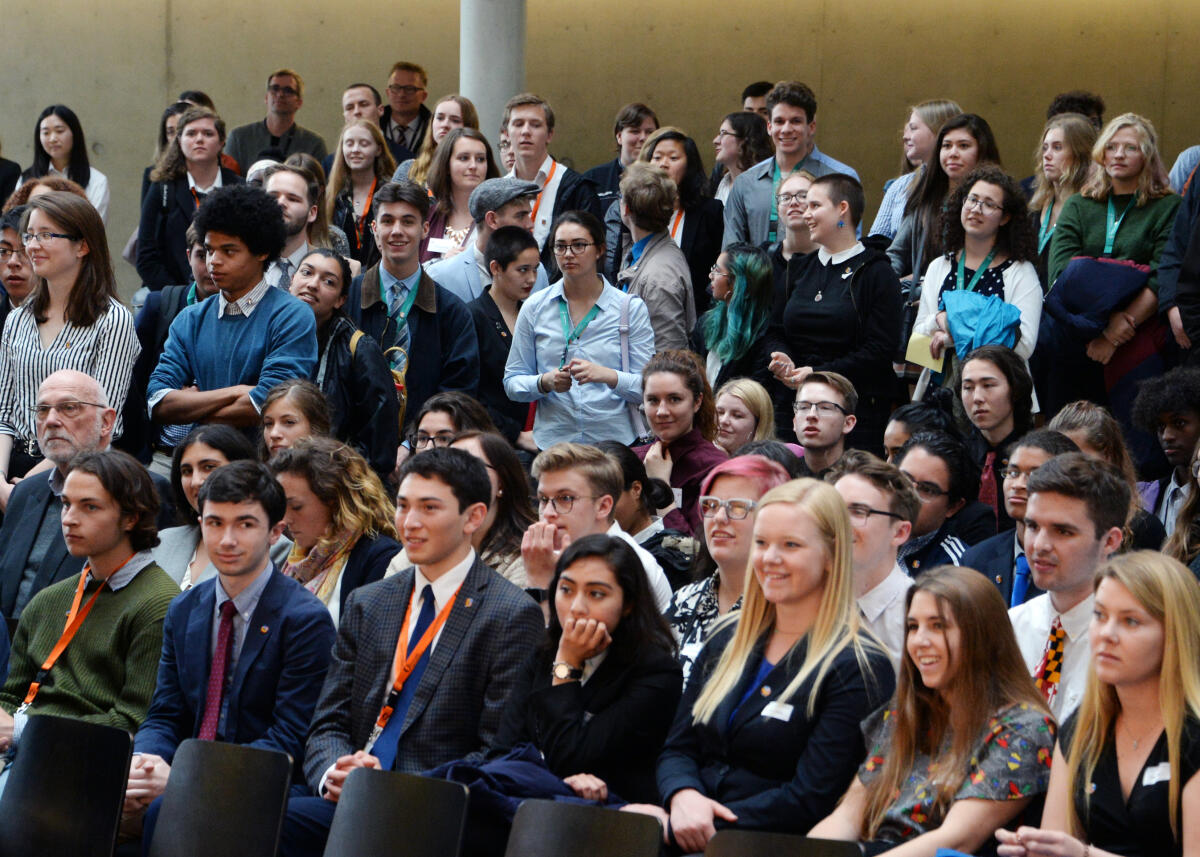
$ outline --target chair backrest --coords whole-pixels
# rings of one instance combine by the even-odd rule
[[[132,738],[124,730],[74,719],[47,715],[31,716],[24,729],[0,805],[0,855],[70,854],[74,857],[109,857],[115,842],[131,760]]]
[[[585,854],[589,857],[657,857],[662,841],[662,830],[658,821],[651,816],[571,803],[543,800],[525,800],[517,811],[505,853],[506,857],[559,857],[564,854]]]
[[[273,857],[277,849],[293,763],[287,753],[221,742],[188,739],[181,744],[174,758],[150,849],[150,857]]]
[[[323,857],[393,857],[397,852],[397,840],[402,841],[404,857],[456,857],[460,851],[466,819],[468,794],[467,787],[459,783],[395,772],[363,768],[350,772],[338,802]]]
[[[706,857],[861,857],[862,852],[858,843],[810,838],[798,835],[744,830],[726,829],[717,832],[709,841],[704,853]]]

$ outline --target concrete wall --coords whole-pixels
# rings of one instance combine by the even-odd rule
[[[710,167],[712,138],[723,114],[737,107],[741,86],[755,79],[798,78],[818,92],[818,145],[859,170],[868,192],[868,217],[879,202],[881,184],[898,169],[899,129],[908,104],[934,97],[952,97],[993,124],[1007,168],[1019,176],[1028,175],[1047,103],[1056,92],[1082,87],[1103,93],[1111,115],[1130,110],[1146,114],[1158,127],[1168,164],[1182,148],[1200,142],[1200,112],[1195,109],[1195,45],[1200,42],[1200,5],[1193,0],[1010,2],[995,4],[918,0],[905,4],[872,0],[845,3],[787,0],[664,0],[649,5],[597,0],[528,0],[527,85],[552,101],[560,121],[553,151],[583,169],[612,157],[611,119],[621,104],[640,99],[695,136]],[[136,224],[141,170],[148,164],[160,110],[183,88],[203,88],[212,95],[230,127],[262,117],[266,73],[289,64],[305,75],[307,96],[298,120],[334,142],[341,124],[339,97],[344,84],[364,79],[382,88],[391,62],[402,57],[424,63],[430,74],[431,100],[458,87],[458,9],[456,3],[406,4],[296,0],[256,4],[185,0],[74,0],[59,7],[0,0],[7,74],[0,106],[0,135],[4,155],[27,166],[31,159],[34,118],[46,104],[62,101],[80,113],[95,164],[111,183],[110,244],[118,252]],[[126,296],[138,285],[132,266],[116,263]]]

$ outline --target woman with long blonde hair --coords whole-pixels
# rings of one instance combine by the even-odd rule
[[[366,269],[380,260],[370,225],[372,218],[372,202],[378,188],[389,182],[395,169],[395,163],[379,125],[360,119],[346,124],[339,138],[327,187],[325,203],[330,224],[339,228],[346,234],[350,247],[350,255]]]
[[[1098,133],[1096,127],[1084,115],[1073,113],[1055,115],[1046,122],[1035,155],[1034,192],[1028,207],[1038,233],[1038,257],[1037,268],[1044,289],[1048,289],[1047,268],[1051,239],[1057,224],[1058,218],[1067,199],[1080,191],[1094,166],[1091,155]]]
[[[1053,767],[1041,828],[1021,827],[1014,832],[998,831],[999,855],[1017,857],[1054,854],[1105,857],[1112,854],[1175,857],[1200,853],[1200,782],[1195,775],[1200,767],[1200,587],[1191,573],[1177,561],[1156,552],[1141,551],[1113,558],[1099,569],[1094,580],[1095,608],[1089,632],[1092,659],[1081,707],[1063,725],[1053,759]]]
[[[896,694],[890,706],[864,725],[871,751],[837,810],[811,830],[811,836],[864,842],[866,853],[902,857],[933,854],[940,846],[974,852],[1046,789],[1055,728],[1050,713],[1028,674],[1008,618],[1004,600],[990,580],[972,569],[945,566],[925,572],[908,592],[905,648]]]
[[[659,816],[672,841],[686,852],[702,852],[718,825],[803,833],[830,811],[866,752],[858,724],[889,697],[896,681],[889,657],[878,642],[862,629],[852,587],[852,531],[845,505],[833,487],[813,479],[799,479],[769,490],[758,504],[741,612],[717,628],[697,657],[657,769],[659,790],[669,813],[658,807],[637,806],[630,809]]]
[[[456,128],[466,127],[479,130],[479,120],[477,111],[470,99],[458,94],[450,94],[443,97],[436,103],[425,131],[418,154],[415,158],[401,162],[396,169],[393,180],[406,178],[419,184],[425,184],[438,146],[447,134]]]

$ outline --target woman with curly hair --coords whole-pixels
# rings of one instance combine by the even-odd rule
[[[935,359],[953,349],[952,325],[962,323],[970,307],[964,307],[956,319],[946,307],[946,293],[966,290],[982,297],[995,297],[1019,309],[1019,325],[1015,342],[1001,341],[1027,361],[1036,345],[1042,306],[1042,290],[1033,262],[1036,258],[1035,237],[1022,191],[1014,179],[997,166],[986,165],[971,172],[950,197],[941,219],[945,253],[930,263],[925,275],[919,310],[913,332],[931,335],[929,351]],[[968,350],[994,342],[975,333],[969,343],[962,346]]]
[[[735,378],[750,378],[765,384],[769,383],[769,352],[764,350],[764,334],[770,321],[774,296],[774,282],[770,258],[765,251],[744,243],[736,243],[723,250],[708,275],[714,306],[700,318],[692,336],[693,351],[706,359],[706,374],[713,388],[719,388]]]
[[[396,540],[395,509],[384,488],[364,458],[346,444],[328,437],[312,437],[278,453],[268,464],[285,491],[288,506],[283,519],[294,546],[281,572],[298,580],[328,606],[336,626],[348,594],[356,587],[382,578],[392,558],[402,549]]]

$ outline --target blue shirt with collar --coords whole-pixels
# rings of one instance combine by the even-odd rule
[[[421,274],[421,266],[417,267],[411,275],[402,279],[396,277],[389,272],[385,266],[381,264],[379,268],[381,287],[390,316],[391,308],[398,302],[402,302],[416,286]]]
[[[631,259],[631,264],[636,264],[645,250],[649,242],[655,235],[652,233],[635,242],[630,249]]]
[[[227,679],[235,674],[237,662],[246,638],[251,619],[272,574],[276,573],[273,563],[268,561],[266,568],[247,586],[236,596],[231,599],[226,593],[219,576],[214,589],[214,607],[210,637],[210,663],[215,653],[219,630],[222,604],[232,599],[236,611],[232,620],[232,634],[227,671]],[[225,724],[229,702],[229,693],[224,693],[218,721],[217,733],[221,735],[225,734]]]

